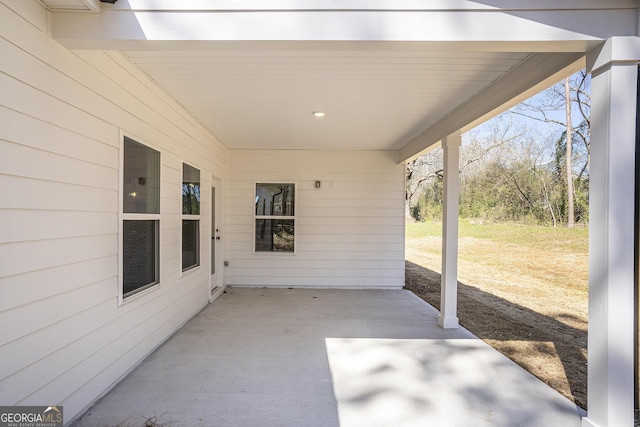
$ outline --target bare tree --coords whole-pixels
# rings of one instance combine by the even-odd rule
[[[574,189],[573,185],[572,146],[572,137],[573,133],[572,118],[572,104],[569,78],[564,79],[565,97],[566,125],[566,153],[565,157],[566,165],[567,204],[567,228],[574,228]]]
[[[413,198],[421,192],[424,183],[434,179],[441,175],[443,170],[442,157],[442,149],[435,149],[405,164],[405,219],[412,222],[411,209],[413,205]]]
[[[567,227],[573,227],[575,223],[575,209],[574,204],[576,188],[575,184],[576,174],[579,181],[583,181],[588,173],[590,146],[590,98],[589,75],[583,70],[551,87],[513,109],[512,112],[541,122],[555,124],[562,128],[562,133],[557,139],[558,151],[564,144],[564,179],[566,187],[566,213]],[[574,146],[574,137],[582,142],[582,149],[577,153]],[[577,174],[574,168],[576,158],[583,161]],[[577,106],[578,114],[574,115],[573,105]],[[560,165],[561,158],[559,153],[557,160]],[[579,121],[578,126],[573,125],[575,120]],[[564,114],[560,114],[560,110],[564,110]],[[558,166],[559,173],[562,166]]]
[[[504,148],[509,145],[525,136],[527,132],[526,128],[514,125],[513,121],[509,120],[505,123],[500,119],[505,116],[499,118],[490,130],[490,135],[484,138],[472,136],[466,143],[461,154],[461,164],[460,169],[463,176],[467,169],[475,163],[480,162],[493,154],[505,152]]]
[[[554,120],[554,124],[538,127],[529,120],[524,122],[515,118],[511,111],[464,135],[460,157],[460,216],[495,221],[519,221],[531,223],[559,225],[585,222],[588,218],[587,186],[588,170],[582,163],[588,161],[588,152],[581,148],[579,142],[584,136],[588,143],[588,121],[582,120],[579,126],[574,127],[572,120],[570,128],[559,136],[554,126],[561,124],[566,127],[565,120],[572,115],[579,119],[578,110],[589,112],[588,95],[577,95],[570,80],[569,93],[573,104],[567,110],[565,81],[555,86],[557,96],[543,96],[544,106],[555,104],[556,111],[542,109],[536,120],[546,123],[544,117]],[[406,191],[407,215],[413,220],[437,220],[441,216],[442,193],[442,150],[436,150],[406,165],[407,183]],[[534,104],[519,108],[528,108],[532,117],[539,105]],[[570,217],[571,204],[575,204],[575,218]],[[567,188],[576,193],[567,200]],[[579,96],[581,100],[581,107],[575,107]],[[569,149],[567,153],[567,134]]]

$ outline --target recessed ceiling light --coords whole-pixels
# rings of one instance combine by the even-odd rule
[[[314,117],[320,118],[326,116],[326,113],[321,111],[315,111],[312,113]]]

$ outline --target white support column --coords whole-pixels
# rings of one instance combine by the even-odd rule
[[[443,140],[444,160],[443,217],[441,297],[439,323],[443,329],[454,329],[458,328],[457,305],[457,275],[458,253],[458,217],[459,195],[459,152],[461,144],[461,134],[455,134],[447,137]]]
[[[582,420],[585,427],[632,427],[634,422],[634,254],[635,140],[637,65],[640,58],[640,37],[615,37],[606,41],[603,47],[588,53],[588,68],[593,73],[592,84],[590,189],[589,286],[588,361],[588,416]]]

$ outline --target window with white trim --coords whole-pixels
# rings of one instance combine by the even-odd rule
[[[122,258],[122,298],[125,299],[159,283],[159,232],[160,210],[160,152],[150,148],[128,137],[124,137],[123,158]]]
[[[199,234],[200,216],[200,171],[184,162],[183,165],[182,202],[182,272],[196,267],[200,265],[200,238]]]
[[[295,253],[295,183],[255,183],[255,206],[254,229],[255,234],[254,243],[254,252],[270,252]]]

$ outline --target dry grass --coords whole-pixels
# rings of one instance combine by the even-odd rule
[[[581,407],[586,409],[586,389],[588,257],[588,230],[535,227],[515,225],[483,225],[462,221],[460,225],[459,264],[458,316],[462,325]],[[441,258],[441,224],[431,223],[407,224],[406,273],[406,287],[433,305],[439,307]]]

